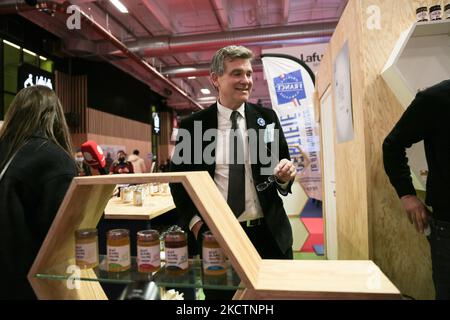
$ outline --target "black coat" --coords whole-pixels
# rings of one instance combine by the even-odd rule
[[[383,144],[383,159],[386,172],[399,197],[416,194],[412,181],[405,150],[413,144],[423,140],[428,168],[428,173],[426,185],[426,204],[433,207],[434,218],[450,222],[450,140],[450,128],[449,124],[450,114],[450,80],[446,80],[423,91],[419,92],[385,140]]]
[[[0,264],[2,272],[0,291],[0,299],[31,299],[36,298],[26,276],[36,256],[70,184],[77,172],[74,160],[61,148],[46,138],[34,136],[19,151],[11,163],[0,183]],[[0,163],[3,163],[6,152],[6,144],[0,140]]]
[[[259,201],[264,215],[265,221],[271,233],[268,237],[268,241],[275,241],[282,252],[284,252],[291,247],[293,242],[291,225],[285,212],[282,201],[277,192],[277,184],[274,183],[263,192],[258,192]],[[283,158],[290,159],[288,147],[277,116],[273,110],[246,103],[245,108],[245,117],[247,126],[247,130],[254,129],[265,129],[268,124],[275,123],[275,129],[279,129],[279,154],[275,155],[277,159],[276,163]],[[200,215],[181,184],[170,184],[171,190],[174,201],[182,216],[180,223],[184,229],[188,229],[188,223],[195,214]],[[194,132],[194,121],[201,121],[202,125],[202,137],[205,130],[218,128],[217,104],[213,104],[209,108],[193,114],[186,119],[181,121],[179,130],[185,129],[192,133]],[[205,163],[203,157],[200,164],[177,164],[171,163],[171,171],[207,171],[214,180],[215,163],[209,164]],[[262,175],[260,170],[263,166],[261,163],[258,151],[258,159],[252,166],[253,181],[255,186],[267,180],[268,175]],[[258,135],[258,143],[249,143],[249,151],[258,146],[272,150],[272,143],[266,144],[260,140]],[[208,146],[207,150],[211,150],[210,141],[203,141],[202,146],[202,151]],[[280,193],[286,195],[291,192],[290,188],[292,183],[290,183],[287,191],[279,189]],[[191,144],[191,155],[194,155],[194,142],[192,139]],[[178,140],[177,146],[181,143]],[[178,152],[176,147],[175,152]]]

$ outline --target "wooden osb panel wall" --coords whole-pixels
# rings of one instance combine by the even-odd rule
[[[364,121],[366,125],[365,138],[367,175],[367,188],[369,219],[372,232],[371,246],[373,250],[371,257],[383,271],[398,287],[403,293],[419,299],[426,299],[433,298],[434,292],[431,275],[431,261],[428,244],[424,236],[418,234],[408,220],[401,204],[384,171],[381,147],[384,139],[398,120],[404,111],[402,107],[385,83],[380,74],[401,33],[410,27],[416,20],[415,13],[416,8],[425,5],[429,7],[439,2],[422,0],[418,1],[408,0],[382,1],[362,0],[361,15],[367,17],[366,10],[369,6],[375,5],[380,9],[381,19],[381,29],[375,29],[363,28],[362,51],[364,58],[365,73],[364,108]]]
[[[340,20],[333,36],[328,50],[322,61],[318,77],[317,87],[319,98],[329,85],[333,83],[333,62],[346,41],[348,42],[350,59],[352,90],[354,136],[353,140],[335,145],[336,199],[337,228],[338,238],[338,259],[369,259],[368,222],[366,184],[367,186],[364,145],[364,119],[362,107],[363,103],[363,97],[361,93],[364,87],[364,82],[362,66],[362,59],[359,49],[362,31],[362,25],[358,16],[360,9],[359,1],[350,1],[347,6]],[[333,100],[334,93],[332,89]]]
[[[354,137],[352,141],[335,145],[336,159],[336,182],[339,259],[372,259],[403,293],[418,299],[428,299],[434,296],[431,275],[431,265],[428,245],[424,236],[418,235],[408,222],[400,202],[389,182],[384,172],[381,147],[384,139],[404,111],[382,79],[380,74],[400,34],[415,21],[415,10],[418,6],[435,4],[433,0],[398,0],[394,1],[380,0],[350,0],[333,36],[327,53],[322,62],[318,77],[317,89],[320,97],[328,85],[333,83],[332,74],[334,60],[344,42],[348,39],[350,52],[354,133]],[[367,28],[367,20],[372,17],[373,9],[379,9],[381,20],[381,29]]]

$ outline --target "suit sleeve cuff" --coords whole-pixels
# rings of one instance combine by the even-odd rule
[[[277,179],[275,181],[279,187],[280,188],[283,190],[287,191],[290,181],[288,181],[284,183],[279,182]]]
[[[275,181],[276,185],[276,188],[278,191],[282,196],[286,196],[290,193],[292,193],[291,188],[293,181],[294,180],[291,180],[285,183],[278,182],[277,178]]]
[[[402,181],[401,182],[397,182],[394,186],[395,189],[399,198],[400,198],[406,195],[416,195],[416,191],[411,181]]]
[[[202,220],[198,215],[194,215],[190,221],[189,224],[189,230],[193,231],[192,230],[193,226],[198,222]]]

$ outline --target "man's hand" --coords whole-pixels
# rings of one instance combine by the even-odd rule
[[[429,212],[425,205],[414,195],[406,195],[400,198],[407,213],[410,223],[415,225],[417,232],[423,233],[425,228],[427,228],[428,224],[427,218],[429,214]]]
[[[285,183],[293,179],[296,175],[296,171],[295,167],[292,162],[286,159],[282,159],[279,163],[274,169],[274,174],[278,181],[282,183]]]

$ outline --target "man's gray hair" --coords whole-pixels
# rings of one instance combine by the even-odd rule
[[[243,46],[232,45],[219,49],[213,56],[211,65],[210,69],[210,73],[214,73],[218,75],[223,75],[224,71],[224,63],[225,59],[233,60],[238,58],[241,59],[249,59],[250,61],[253,59],[253,55],[252,51],[247,48]]]

